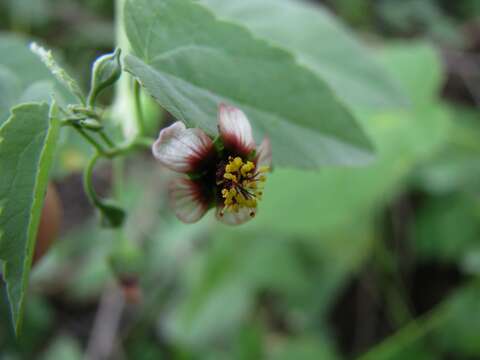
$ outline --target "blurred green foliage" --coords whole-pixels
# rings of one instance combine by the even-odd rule
[[[166,202],[165,185],[171,176],[144,155],[126,163],[127,180],[112,187],[130,213],[124,233],[101,230],[92,219],[75,219],[75,228],[67,230],[46,258],[34,269],[22,338],[15,340],[10,327],[8,308],[3,291],[0,304],[0,359],[79,359],[95,350],[92,328],[99,323],[98,312],[115,279],[108,261],[121,241],[136,241],[143,251],[140,303],[124,305],[124,316],[118,328],[109,329],[117,337],[109,357],[140,359],[340,359],[362,354],[371,359],[463,359],[480,357],[479,285],[477,279],[480,273],[480,208],[478,188],[480,181],[479,109],[471,104],[454,104],[441,93],[450,76],[440,50],[445,46],[461,49],[469,45],[461,28],[480,14],[478,0],[447,1],[324,1],[340,18],[365,32],[360,35],[375,44],[368,50],[411,98],[411,106],[398,110],[371,107],[356,110],[357,116],[378,150],[377,159],[370,166],[354,168],[324,168],[316,173],[277,168],[269,178],[257,219],[240,228],[226,228],[209,218],[189,227],[174,220]],[[104,49],[113,47],[112,1],[39,1],[10,1],[0,3],[0,54],[0,123],[19,98],[35,99],[60,88],[20,44],[35,36],[56,47],[84,85],[89,61]],[[71,194],[82,190],[68,182],[83,167],[89,154],[81,139],[64,133],[55,168],[56,179]],[[460,279],[453,284],[431,271],[418,292],[412,290],[426,267],[433,264],[454,273]],[[367,281],[367,297],[349,292]],[[395,313],[398,304],[410,310],[398,321]],[[429,283],[442,284],[441,294],[428,292]],[[160,110],[149,104],[152,118],[158,119]],[[361,342],[373,325],[378,327],[365,343]],[[408,208],[407,214],[395,214],[398,204]],[[394,221],[400,222],[401,240],[392,225]],[[426,313],[418,297],[429,303]],[[82,20],[69,19],[73,10]],[[346,328],[338,313],[348,318]],[[396,241],[409,250],[403,254]],[[367,321],[361,322],[358,317],[365,312]],[[381,325],[375,311],[383,313]],[[76,200],[63,205],[75,208]],[[66,29],[59,35],[58,23]]]

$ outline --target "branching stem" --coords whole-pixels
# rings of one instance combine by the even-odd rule
[[[79,133],[83,138],[93,146],[94,146],[98,153],[103,154],[101,155],[106,155],[106,151],[101,144],[98,143],[87,131],[77,124],[72,125]]]

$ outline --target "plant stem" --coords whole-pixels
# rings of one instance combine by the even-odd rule
[[[140,136],[144,134],[145,132],[145,125],[142,107],[141,100],[141,89],[140,84],[138,81],[134,80],[134,92],[135,112],[135,116],[137,123],[138,132]]]
[[[111,150],[105,152],[105,156],[111,158],[113,158],[127,153],[138,147],[145,148],[150,148],[152,145],[154,140],[149,138],[143,137],[138,137],[122,146],[119,146]]]
[[[123,75],[115,85],[115,98],[112,110],[114,118],[121,120],[117,123],[121,126],[124,135],[126,139],[130,140],[139,135],[138,123],[136,117],[132,81],[132,77]],[[124,6],[127,0],[115,0],[115,27],[117,47],[122,49],[124,54],[128,53],[130,49],[130,44],[124,29]]]
[[[125,169],[125,163],[123,158],[115,158],[117,159],[113,159],[112,165],[113,175],[113,192],[116,198],[123,194],[124,183],[123,178],[124,173]]]
[[[75,106],[72,107],[72,112],[76,114],[82,114],[100,121],[101,119],[101,115],[100,115],[94,110],[93,105],[87,108],[83,107]]]
[[[113,158],[117,156],[125,154],[129,152],[138,147],[149,148],[153,145],[154,139],[140,136],[136,137],[132,140],[124,145],[120,145],[116,146],[114,142],[110,138],[104,131],[100,131],[100,136],[103,140],[111,149],[105,150],[103,146],[96,141],[91,135],[80,126],[76,124],[65,123],[65,125],[70,125],[74,127],[84,139],[92,145],[97,151],[101,156],[108,158]]]
[[[98,152],[96,152],[89,162],[84,172],[83,180],[84,190],[92,204],[98,207],[101,205],[101,201],[97,195],[93,186],[93,170],[97,162],[101,158],[101,154]]]
[[[78,125],[73,125],[73,126],[79,133],[83,138],[93,146],[94,146],[98,153],[105,155],[106,153],[105,149],[91,136],[83,129]]]
[[[102,130],[99,134],[102,139],[108,146],[112,148],[116,146],[115,145],[113,141],[110,138],[105,131]]]

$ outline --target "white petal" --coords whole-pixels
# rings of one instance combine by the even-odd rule
[[[267,166],[271,169],[272,163],[272,152],[271,143],[269,139],[270,138],[265,137],[260,145],[257,149],[257,155],[256,157],[257,167]]]
[[[223,207],[217,207],[216,214],[216,218],[223,223],[229,225],[239,225],[244,223],[254,218],[256,214],[256,209],[252,208],[241,208],[238,212],[234,212],[223,210]]]
[[[158,138],[152,148],[153,155],[165,166],[174,171],[185,173],[195,171],[195,165],[208,156],[214,150],[212,141],[201,129],[193,128],[187,129],[183,123],[179,121],[161,131]]]
[[[176,215],[180,220],[186,223],[194,223],[201,219],[208,210],[208,205],[202,196],[199,186],[192,181],[187,179],[175,179],[170,183],[169,192],[169,196],[170,204]]]
[[[240,109],[230,106],[221,103],[219,107],[218,119],[219,131],[226,148],[243,155],[248,155],[251,151],[255,149],[255,144],[252,132],[251,124],[245,114]]]

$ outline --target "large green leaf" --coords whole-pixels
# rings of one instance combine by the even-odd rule
[[[244,25],[256,35],[292,51],[298,61],[313,70],[332,87],[340,98],[347,104],[356,108],[398,107],[407,104],[406,96],[397,83],[387,72],[369,53],[369,49],[364,48],[324,7],[310,4],[303,0],[265,0],[261,1],[251,0],[228,1],[220,0],[199,0],[208,6],[217,14],[233,22]]]
[[[325,169],[317,173],[310,173],[289,169],[278,169],[268,177],[265,188],[265,196],[260,205],[257,218],[245,226],[250,228],[275,229],[282,233],[293,233],[305,236],[347,227],[352,221],[361,217],[390,198],[394,192],[398,190],[419,163],[433,155],[447,140],[450,125],[449,114],[441,105],[434,101],[440,85],[439,76],[441,66],[435,51],[426,43],[407,46],[396,45],[386,48],[381,58],[385,64],[395,75],[398,71],[398,79],[407,91],[416,92],[415,102],[409,110],[382,112],[362,117],[369,135],[374,142],[377,150],[377,160],[369,166],[358,168]]]
[[[240,107],[252,120],[257,140],[266,134],[271,138],[275,164],[312,169],[327,164],[354,164],[371,159],[371,145],[352,116],[336,98],[326,84],[314,72],[298,64],[292,54],[255,37],[244,27],[217,20],[206,8],[189,0],[129,0],[126,5],[125,14],[126,30],[135,56],[127,56],[125,60],[126,69],[134,75],[157,101],[177,118],[214,134],[216,130],[216,117],[219,103],[224,102]]]
[[[59,121],[49,114],[49,108],[48,104],[28,103],[13,108],[11,116],[0,129],[0,257],[4,262],[3,277],[6,282],[9,300],[16,331],[18,332],[21,322],[25,292],[28,285],[29,275],[38,226],[48,181],[48,177],[59,129]]]

